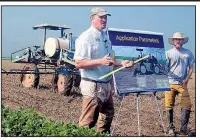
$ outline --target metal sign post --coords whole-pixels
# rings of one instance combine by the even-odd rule
[[[153,98],[154,96],[154,101],[156,105],[158,113],[159,113],[159,117],[161,122],[161,126],[162,125],[165,136],[166,136],[166,131],[164,123],[162,114],[160,110],[160,108],[158,104],[157,99],[156,92],[152,92]],[[140,97],[138,96],[142,95],[142,92],[138,92],[137,94],[136,92],[137,104],[137,112],[138,128],[138,136],[141,136],[140,122],[140,118],[139,107],[140,107],[139,103],[139,99]],[[111,133],[111,135],[112,137],[114,133],[114,129],[116,128],[116,125],[118,121],[121,109],[122,109],[122,105],[124,101],[125,97],[125,93],[124,95],[123,93],[122,98],[118,112],[116,117],[116,121],[114,125],[113,129]]]

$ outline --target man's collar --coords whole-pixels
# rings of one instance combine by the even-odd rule
[[[183,46],[178,49],[174,46],[173,49],[179,51],[183,50]]]
[[[92,30],[94,31],[99,35],[103,34],[104,31],[102,31],[104,30],[100,31],[98,29],[91,25]]]

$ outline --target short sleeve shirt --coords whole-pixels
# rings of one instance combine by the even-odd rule
[[[167,63],[169,71],[168,75],[169,79],[169,83],[172,84],[179,84],[186,78],[189,66],[194,64],[194,56],[190,50],[186,49],[181,47],[178,51],[176,48],[173,48],[167,51],[166,53]]]
[[[74,60],[79,60],[88,59],[88,60],[101,58],[108,54],[109,52],[112,56],[113,52],[111,44],[111,40],[110,42],[108,35],[104,32],[101,32],[92,26],[91,27],[80,35],[76,40],[75,45],[75,49]],[[80,69],[81,77],[88,78],[93,80],[100,81],[99,79],[98,78],[112,71],[113,70],[113,66],[107,66],[101,65],[103,66],[99,66],[91,68],[84,69]],[[111,78],[109,77],[102,79],[101,81],[106,81]]]

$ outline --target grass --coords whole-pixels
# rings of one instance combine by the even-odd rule
[[[3,57],[0,59],[5,60],[11,60],[11,58],[9,57]]]

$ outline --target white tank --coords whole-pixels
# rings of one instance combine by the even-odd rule
[[[65,49],[69,49],[69,41],[68,39],[58,38],[48,38],[45,43],[44,48],[45,54],[50,57],[53,57],[55,55],[56,51],[56,50]]]

